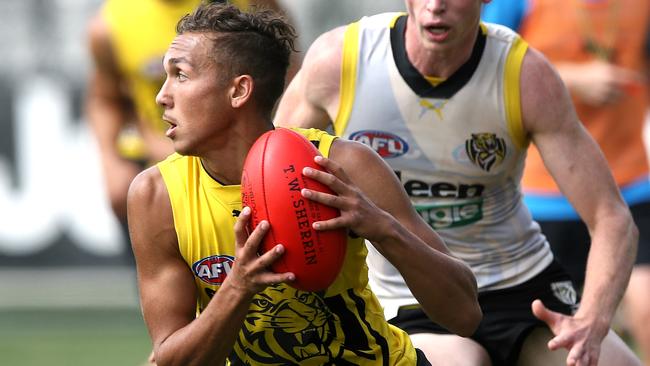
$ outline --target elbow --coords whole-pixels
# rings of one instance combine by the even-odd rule
[[[449,324],[448,330],[455,334],[464,337],[468,337],[474,334],[483,318],[483,314],[479,304],[476,290],[473,293],[468,295],[462,303],[456,303],[454,310],[454,318]],[[457,306],[461,304],[464,306]]]
[[[632,239],[631,241],[634,247],[635,251],[635,253],[638,246],[639,237],[640,235],[639,230],[633,219],[631,219],[630,222],[629,226],[629,230],[630,236]]]
[[[479,305],[476,300],[467,310],[462,317],[458,319],[458,323],[454,332],[458,335],[464,337],[468,337],[474,334],[478,327],[482,319],[483,315]]]
[[[443,320],[430,317],[434,322],[439,324],[452,333],[462,337],[470,337],[475,333],[483,317],[482,311],[477,301],[472,302],[463,306],[458,306],[458,303],[454,308],[454,315]]]
[[[457,312],[458,316],[457,321],[457,326],[454,332],[459,335],[465,337],[471,336],[477,329],[483,317],[483,314],[478,301],[478,290],[475,277],[468,266],[464,266],[466,270],[467,282],[465,287],[463,304],[462,311]]]

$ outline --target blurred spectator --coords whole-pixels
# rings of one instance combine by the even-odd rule
[[[89,44],[95,68],[89,80],[87,103],[87,114],[99,146],[107,191],[113,211],[123,223],[126,219],[126,195],[129,184],[135,175],[145,166],[163,159],[173,151],[171,144],[164,135],[167,125],[162,119],[162,110],[155,103],[155,97],[164,80],[162,61],[164,53],[174,36],[177,21],[199,4],[201,0],[107,0],[89,24]],[[257,5],[279,10],[279,6],[276,0],[240,0],[230,1],[242,9]]]
[[[601,146],[624,198],[630,207],[640,232],[640,239],[637,259],[624,300],[630,327],[639,349],[646,357],[646,364],[650,365],[650,284],[650,188],[648,160],[642,138],[643,123],[648,109],[648,94],[646,78],[648,55],[647,31],[650,26],[650,3],[646,1],[628,0],[494,0],[483,9],[483,20],[505,25],[519,32],[531,45],[544,53],[555,66],[571,92],[578,114],[584,125]],[[538,150],[531,146],[522,183],[526,197],[526,202],[547,237],[558,260],[564,265],[579,284],[583,283],[591,234],[546,171]]]

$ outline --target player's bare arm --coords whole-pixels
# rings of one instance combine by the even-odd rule
[[[303,61],[302,67],[289,85],[280,102],[273,122],[278,126],[287,127],[319,128],[324,129],[331,124],[336,117],[339,104],[339,92],[343,36],[346,28],[340,27],[320,36],[310,47]]]
[[[138,166],[125,160],[120,156],[117,146],[118,135],[125,121],[130,117],[127,106],[120,75],[114,60],[114,56],[110,42],[107,26],[101,15],[97,15],[90,22],[88,28],[88,38],[90,51],[94,66],[89,79],[85,108],[90,126],[94,133],[98,146],[110,201],[114,212],[122,219],[126,216],[126,194],[128,186],[133,178],[140,170]]]
[[[307,197],[338,208],[342,212],[339,218],[319,223],[322,230],[339,227],[346,227],[370,241],[401,273],[415,296],[430,317],[457,334],[467,336],[474,332],[482,316],[477,301],[477,290],[475,278],[467,266],[450,255],[442,240],[416,213],[397,179],[386,163],[374,152],[363,144],[337,139],[332,146],[330,160],[321,158],[320,164],[333,174],[321,173],[310,170],[306,174],[330,186],[339,196],[334,196],[306,191]]]
[[[597,361],[600,344],[607,333],[612,317],[625,289],[635,255],[638,233],[627,207],[623,201],[608,168],[603,154],[579,121],[573,107],[567,90],[556,72],[539,52],[529,49],[522,66],[521,92],[524,127],[539,150],[549,171],[588,227],[592,238],[591,248],[588,261],[586,279],[581,305],[575,316],[569,317],[552,314],[553,324],[549,324],[556,336],[549,344],[552,349],[562,347],[569,349],[569,360],[579,360],[585,364],[593,364]],[[549,312],[539,303],[535,303],[535,315],[549,316]]]
[[[121,77],[114,59],[114,55],[110,42],[107,26],[101,15],[97,15],[89,22],[88,31],[88,38],[90,51],[94,67],[91,75],[87,100],[87,110],[90,115],[91,126],[97,131],[99,145],[102,150],[115,150],[115,142],[123,122],[129,117],[125,112],[125,97],[121,83]]]
[[[130,188],[128,200],[130,232],[136,262],[143,314],[153,342],[156,363],[160,366],[169,365],[206,365],[223,364],[233,345],[254,294],[269,284],[282,282],[291,278],[291,274],[271,274],[266,267],[282,255],[283,250],[281,246],[261,256],[257,257],[257,248],[262,237],[268,229],[268,224],[258,226],[249,239],[244,228],[250,215],[246,209],[237,223],[237,262],[228,278],[199,317],[195,319],[196,305],[195,283],[191,271],[179,253],[177,240],[168,193],[157,167],[152,167],[137,176]]]

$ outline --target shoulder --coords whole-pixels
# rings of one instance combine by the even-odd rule
[[[340,27],[323,34],[316,39],[309,48],[302,63],[301,68],[291,82],[280,101],[275,118],[277,124],[286,126],[290,125],[325,128],[336,111],[340,81],[343,38],[345,27]]]
[[[520,82],[522,114],[525,129],[531,134],[541,129],[553,128],[555,123],[560,123],[572,114],[573,109],[570,95],[565,85],[554,67],[541,52],[529,46],[524,57],[521,68],[521,77]]]
[[[157,166],[152,166],[138,174],[133,180],[129,188],[127,199],[129,206],[138,206],[150,209],[156,207],[161,208],[164,206],[168,206],[169,201],[167,188],[163,179],[161,172]],[[161,204],[166,202],[167,205]]]
[[[382,172],[393,172],[388,165],[377,153],[368,146],[360,142],[348,140],[340,138],[336,138],[332,143],[329,154],[329,158],[337,163],[351,176],[358,175],[364,177],[377,177],[376,174],[382,174]]]
[[[342,26],[325,33],[319,36],[308,49],[303,62],[301,71],[306,82],[311,82],[319,79],[326,80],[336,79],[337,82],[340,71],[344,35],[346,27]]]

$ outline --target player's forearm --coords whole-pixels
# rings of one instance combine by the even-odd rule
[[[97,96],[90,96],[87,102],[87,119],[95,137],[101,154],[103,159],[110,158],[118,158],[117,141],[125,118],[124,114],[120,111],[120,107],[113,102],[105,100]]]
[[[585,284],[580,309],[576,315],[585,317],[609,326],[618,305],[625,291],[636,255],[638,236],[638,231],[628,211],[625,214],[621,214],[613,218],[608,218],[605,225],[596,229],[592,234],[592,242],[588,260]]]
[[[214,296],[207,307],[196,319],[186,326],[178,330],[162,342],[155,350],[156,362],[158,366],[184,366],[223,365],[231,352],[249,308],[252,296],[230,287],[227,280]]]
[[[380,242],[372,242],[375,246],[401,273],[411,291],[429,317],[452,332],[467,337],[473,333],[481,320],[482,314],[477,301],[477,287],[475,278],[470,269],[459,260],[433,249],[396,221],[390,235]]]
[[[556,69],[562,80],[568,89],[572,90],[580,85],[580,80],[585,76],[580,73],[580,65],[572,63],[560,63],[555,65]]]

